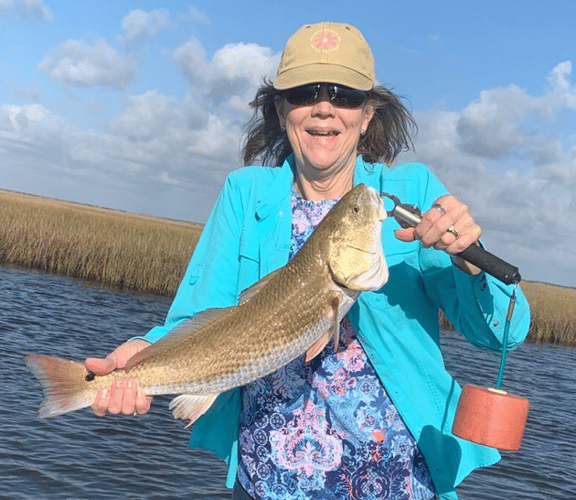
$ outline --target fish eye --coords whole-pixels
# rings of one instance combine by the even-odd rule
[[[358,205],[356,205],[352,207],[352,211],[355,213],[359,213],[360,209]]]

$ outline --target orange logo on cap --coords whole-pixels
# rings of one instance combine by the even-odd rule
[[[322,51],[328,51],[333,50],[337,48],[340,40],[338,34],[331,30],[324,30],[317,32],[313,35],[312,40],[313,45],[317,50]]]

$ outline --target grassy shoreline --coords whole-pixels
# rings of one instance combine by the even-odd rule
[[[0,263],[38,269],[128,290],[167,296],[173,296],[181,280],[203,227],[199,224],[137,214],[8,191],[0,189]],[[576,289],[525,281],[521,286],[531,305],[531,326],[528,338],[530,342],[576,347]],[[440,319],[442,327],[450,327],[444,317]]]
[[[531,281],[522,281],[521,287],[530,305],[531,319],[527,342],[538,344],[544,344],[575,348],[576,344],[576,289],[572,288]],[[453,329],[452,325],[441,312],[440,317],[440,328]]]
[[[167,296],[173,295],[182,277],[201,232],[202,225],[142,215],[7,191],[0,189],[0,263],[38,269],[52,273],[65,275],[110,286]]]

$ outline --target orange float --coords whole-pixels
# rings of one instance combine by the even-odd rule
[[[498,389],[487,388],[473,385],[466,385],[463,389],[458,405],[451,433],[461,438],[480,444],[508,451],[517,451],[520,447],[526,424],[528,413],[529,402],[526,398],[514,395]]]
[[[502,383],[506,360],[510,323],[516,299],[516,290],[519,280],[519,274],[511,295],[503,336],[501,360],[496,388],[487,388],[469,384],[464,386],[458,404],[452,429],[452,433],[456,436],[476,443],[507,451],[517,451],[520,447],[527,421],[529,402],[526,398],[510,394],[500,389]]]
[[[502,353],[496,389],[491,389],[467,384],[461,394],[451,432],[456,436],[480,444],[504,450],[517,451],[520,446],[526,425],[529,403],[526,398],[513,395],[500,390],[506,362],[509,330],[516,299],[517,287],[521,279],[518,269],[486,251],[479,245],[472,245],[457,255],[495,277],[507,285],[514,285],[510,299],[502,341]],[[388,198],[394,203],[393,209],[386,211],[388,215],[394,217],[402,228],[415,227],[422,221],[420,208],[412,205],[403,204],[397,196],[384,192],[379,195]]]

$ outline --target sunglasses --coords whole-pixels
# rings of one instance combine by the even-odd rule
[[[320,92],[323,87],[326,88],[330,103],[337,107],[351,109],[360,107],[366,100],[368,96],[368,92],[347,87],[342,85],[329,83],[312,83],[288,89],[283,91],[283,96],[290,104],[299,106],[316,104],[320,99]]]

